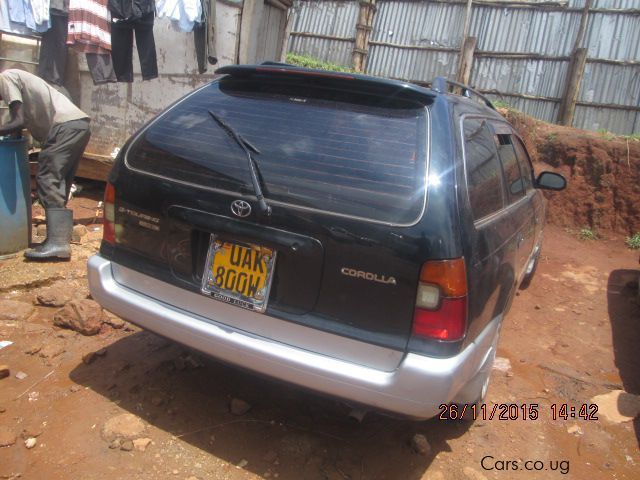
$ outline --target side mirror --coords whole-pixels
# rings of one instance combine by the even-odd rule
[[[564,177],[557,173],[545,171],[538,176],[536,180],[536,187],[538,188],[559,191],[565,189],[567,183]]]

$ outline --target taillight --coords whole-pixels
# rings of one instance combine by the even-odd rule
[[[107,182],[104,197],[103,235],[103,241],[112,245],[115,245],[116,241],[115,230],[115,188],[111,183]]]
[[[467,288],[465,264],[463,258],[449,260],[429,261],[422,266],[416,299],[413,323],[412,334],[417,337],[449,341],[460,340],[465,334],[467,315]]]

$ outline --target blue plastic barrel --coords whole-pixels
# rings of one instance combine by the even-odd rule
[[[29,246],[31,225],[30,178],[26,139],[22,138],[18,139],[6,137],[0,137],[0,258],[9,256]]]

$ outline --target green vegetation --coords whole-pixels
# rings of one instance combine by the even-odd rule
[[[514,110],[514,109],[508,102],[499,99],[499,100],[492,101],[493,106],[497,109],[497,108],[501,108],[509,110]]]
[[[288,53],[286,57],[286,62],[293,65],[309,68],[343,72],[353,72],[353,70],[349,68],[334,64],[322,61],[306,55],[300,55],[292,53]]]
[[[580,230],[578,234],[578,238],[581,240],[596,240],[600,237],[598,235],[593,229],[585,227]]]
[[[630,237],[626,237],[625,242],[630,249],[640,249],[640,232],[636,232],[635,234]]]
[[[638,133],[634,134],[625,136],[626,139],[636,141],[640,141],[640,133]]]
[[[607,140],[612,140],[616,138],[616,135],[609,131],[605,129],[599,129],[597,132]]]

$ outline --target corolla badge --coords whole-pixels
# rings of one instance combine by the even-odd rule
[[[249,216],[251,212],[251,205],[247,202],[243,200],[234,200],[231,205],[231,212],[235,215],[242,218]]]
[[[384,284],[396,285],[397,283],[395,277],[391,276],[387,277],[387,276],[374,273],[357,270],[352,268],[342,267],[340,271],[344,275],[365,280],[372,281]]]

